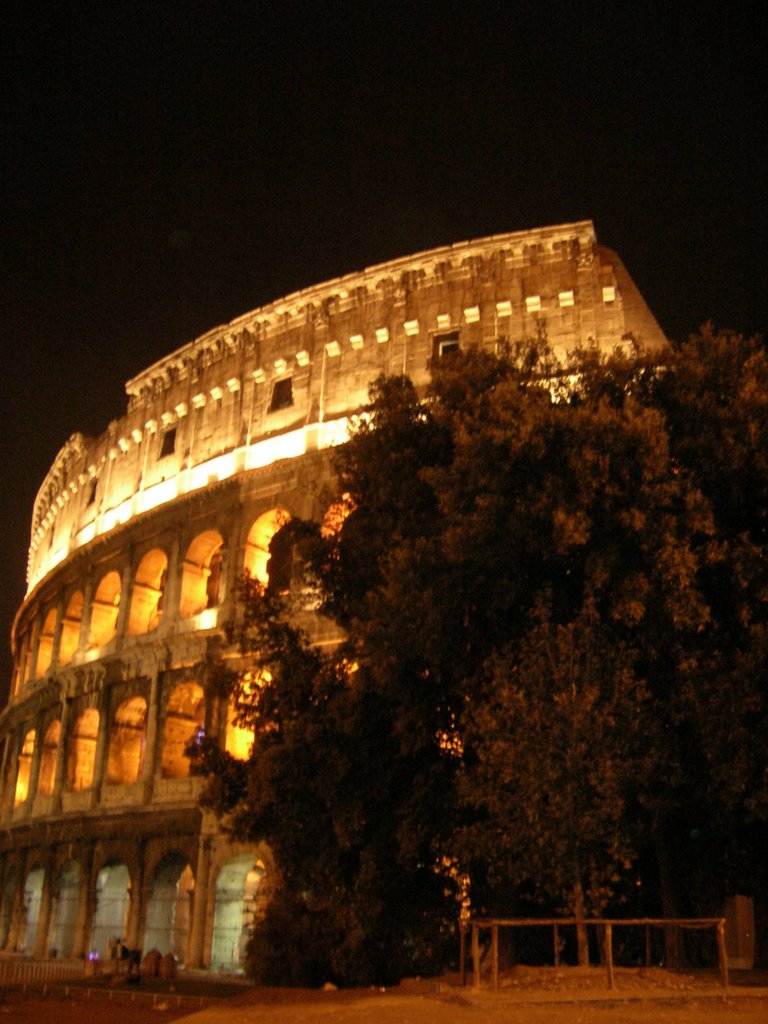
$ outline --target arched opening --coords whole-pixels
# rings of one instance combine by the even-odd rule
[[[22,953],[30,954],[34,951],[35,939],[39,921],[44,879],[44,868],[36,868],[28,873],[24,891],[24,905],[26,911],[24,937],[22,945]]]
[[[228,706],[225,740],[225,751],[237,760],[246,760],[251,756],[254,740],[254,731],[249,727],[238,724],[237,719],[238,711],[237,704],[231,700]]]
[[[26,801],[29,791],[31,767],[36,737],[35,729],[29,729],[25,735],[18,757],[16,783],[14,799],[14,807]]]
[[[8,941],[15,897],[17,884],[17,870],[13,866],[9,871],[4,883],[0,900],[0,951],[4,950]]]
[[[79,642],[83,608],[83,594],[77,590],[70,598],[63,618],[59,650],[59,666],[65,666],[70,662],[77,649]]]
[[[96,884],[96,908],[94,916],[90,951],[98,954],[102,960],[108,956],[110,939],[125,938],[130,895],[130,875],[127,867],[123,862],[104,866],[98,874]]]
[[[204,729],[205,705],[202,687],[193,681],[177,685],[169,696],[166,713],[161,764],[161,774],[163,778],[181,778],[189,775],[190,762],[185,753],[186,746]]]
[[[59,876],[57,891],[53,901],[51,918],[52,924],[51,932],[54,955],[61,958],[67,958],[72,954],[80,895],[80,865],[74,861],[69,861],[62,869]]]
[[[191,893],[194,889],[194,877],[189,863],[180,854],[167,854],[158,864],[154,874],[149,897],[143,948],[145,952],[155,948],[163,954],[172,953],[180,962],[184,962],[186,955],[186,946],[190,920],[190,907]]]
[[[245,854],[228,861],[220,870],[216,879],[214,917],[211,952],[211,969],[221,971],[236,971],[243,969],[247,944],[257,910],[257,896],[259,884],[265,872],[264,865],[251,855]]]
[[[182,567],[181,591],[179,613],[181,619],[187,618],[218,605],[220,594],[223,538],[217,530],[208,530],[195,537],[186,552]]]
[[[163,610],[163,600],[168,560],[165,552],[159,549],[152,549],[143,556],[137,568],[133,586],[128,625],[128,634],[135,635],[146,633],[156,628],[162,618]]]
[[[92,785],[95,762],[95,756],[99,724],[99,711],[90,707],[74,722],[68,748],[66,784],[69,791],[78,791],[86,789]]]
[[[48,611],[44,619],[39,638],[35,675],[39,677],[45,674],[51,665],[54,635],[56,623],[56,609],[51,607]]]
[[[285,552],[270,550],[274,536],[290,521],[290,515],[283,509],[273,509],[261,514],[251,527],[245,544],[244,570],[251,576],[257,579],[265,586],[282,584],[285,580]],[[287,579],[290,582],[290,566]]]
[[[42,796],[50,796],[53,792],[54,786],[56,762],[61,732],[61,724],[59,720],[54,720],[48,726],[44,734],[41,751],[37,793]]]
[[[140,776],[143,762],[147,708],[146,699],[137,695],[122,702],[115,713],[110,736],[107,771],[107,781],[111,784],[130,784],[136,782]]]
[[[91,613],[89,639],[89,647],[100,647],[110,642],[115,634],[121,594],[121,584],[120,577],[117,571],[111,571],[102,578],[96,591],[91,606]]]

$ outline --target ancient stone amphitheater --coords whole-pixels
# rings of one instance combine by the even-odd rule
[[[274,870],[268,849],[233,846],[197,804],[201,779],[190,776],[185,748],[203,729],[236,756],[245,756],[252,738],[234,724],[232,712],[210,689],[206,664],[211,645],[223,646],[222,626],[235,612],[239,579],[246,568],[266,583],[287,572],[273,539],[288,516],[323,518],[333,447],[344,442],[351,419],[367,399],[368,384],[380,373],[406,373],[419,385],[426,383],[431,363],[456,348],[489,348],[544,332],[557,351],[591,341],[608,350],[635,338],[652,345],[663,341],[661,331],[615,253],[597,244],[590,221],[480,239],[406,257],[303,290],[220,326],[158,361],[127,383],[127,410],[97,439],[75,434],[64,444],[39,490],[32,515],[27,593],[12,628],[14,671],[9,700],[0,720],[0,952],[59,958],[106,957],[118,937],[132,948],[170,950],[185,965],[230,971],[240,968],[250,921],[268,894]],[[308,615],[306,625],[317,644],[335,641],[328,628]]]

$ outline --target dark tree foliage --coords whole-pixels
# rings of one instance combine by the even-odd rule
[[[727,891],[768,883],[758,870],[768,810],[766,657],[768,448],[768,365],[761,341],[708,333],[660,353],[611,356],[580,350],[559,366],[543,344],[520,346],[499,357],[477,352],[453,354],[435,366],[429,393],[421,396],[405,378],[382,378],[372,387],[370,408],[338,456],[334,528],[292,523],[305,585],[322,612],[344,628],[346,642],[322,654],[297,630],[290,602],[246,579],[243,618],[232,630],[250,672],[234,682],[240,717],[257,735],[251,760],[242,765],[209,747],[199,751],[200,768],[214,773],[206,797],[238,838],[267,841],[279,866],[281,886],[252,940],[252,968],[261,980],[278,983],[380,982],[444,967],[467,871],[473,909],[510,912],[521,889],[578,915],[616,905],[644,877],[659,880],[657,913],[719,911]]]

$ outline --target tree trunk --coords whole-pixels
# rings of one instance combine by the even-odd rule
[[[654,848],[659,872],[660,893],[662,908],[662,917],[667,918],[675,918],[679,916],[677,898],[673,882],[671,865],[664,838],[658,826],[653,833]],[[666,967],[671,968],[680,968],[682,961],[682,953],[679,928],[672,926],[665,929]]]
[[[583,888],[580,880],[577,880],[573,889],[573,902],[575,914],[577,921],[576,929],[577,933],[577,940],[578,960],[579,966],[589,966],[589,950],[587,928],[584,923],[585,915]]]

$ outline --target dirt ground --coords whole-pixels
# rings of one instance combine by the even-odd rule
[[[136,994],[146,1003],[131,1002],[132,993],[125,991],[70,990],[69,998],[36,998],[12,992],[0,992],[0,1023],[17,1024],[154,1024],[182,1020],[190,1024],[414,1024],[765,1024],[768,1020],[768,977],[740,977],[723,999],[715,976],[656,971],[619,973],[613,993],[605,988],[602,972],[564,972],[519,970],[504,978],[499,993],[456,986],[455,981],[409,981],[396,988],[384,990],[320,991],[247,988],[219,990],[225,997],[201,1010],[192,1010],[187,996],[184,1006],[174,1006],[176,994],[185,987],[180,982],[175,993]]]

